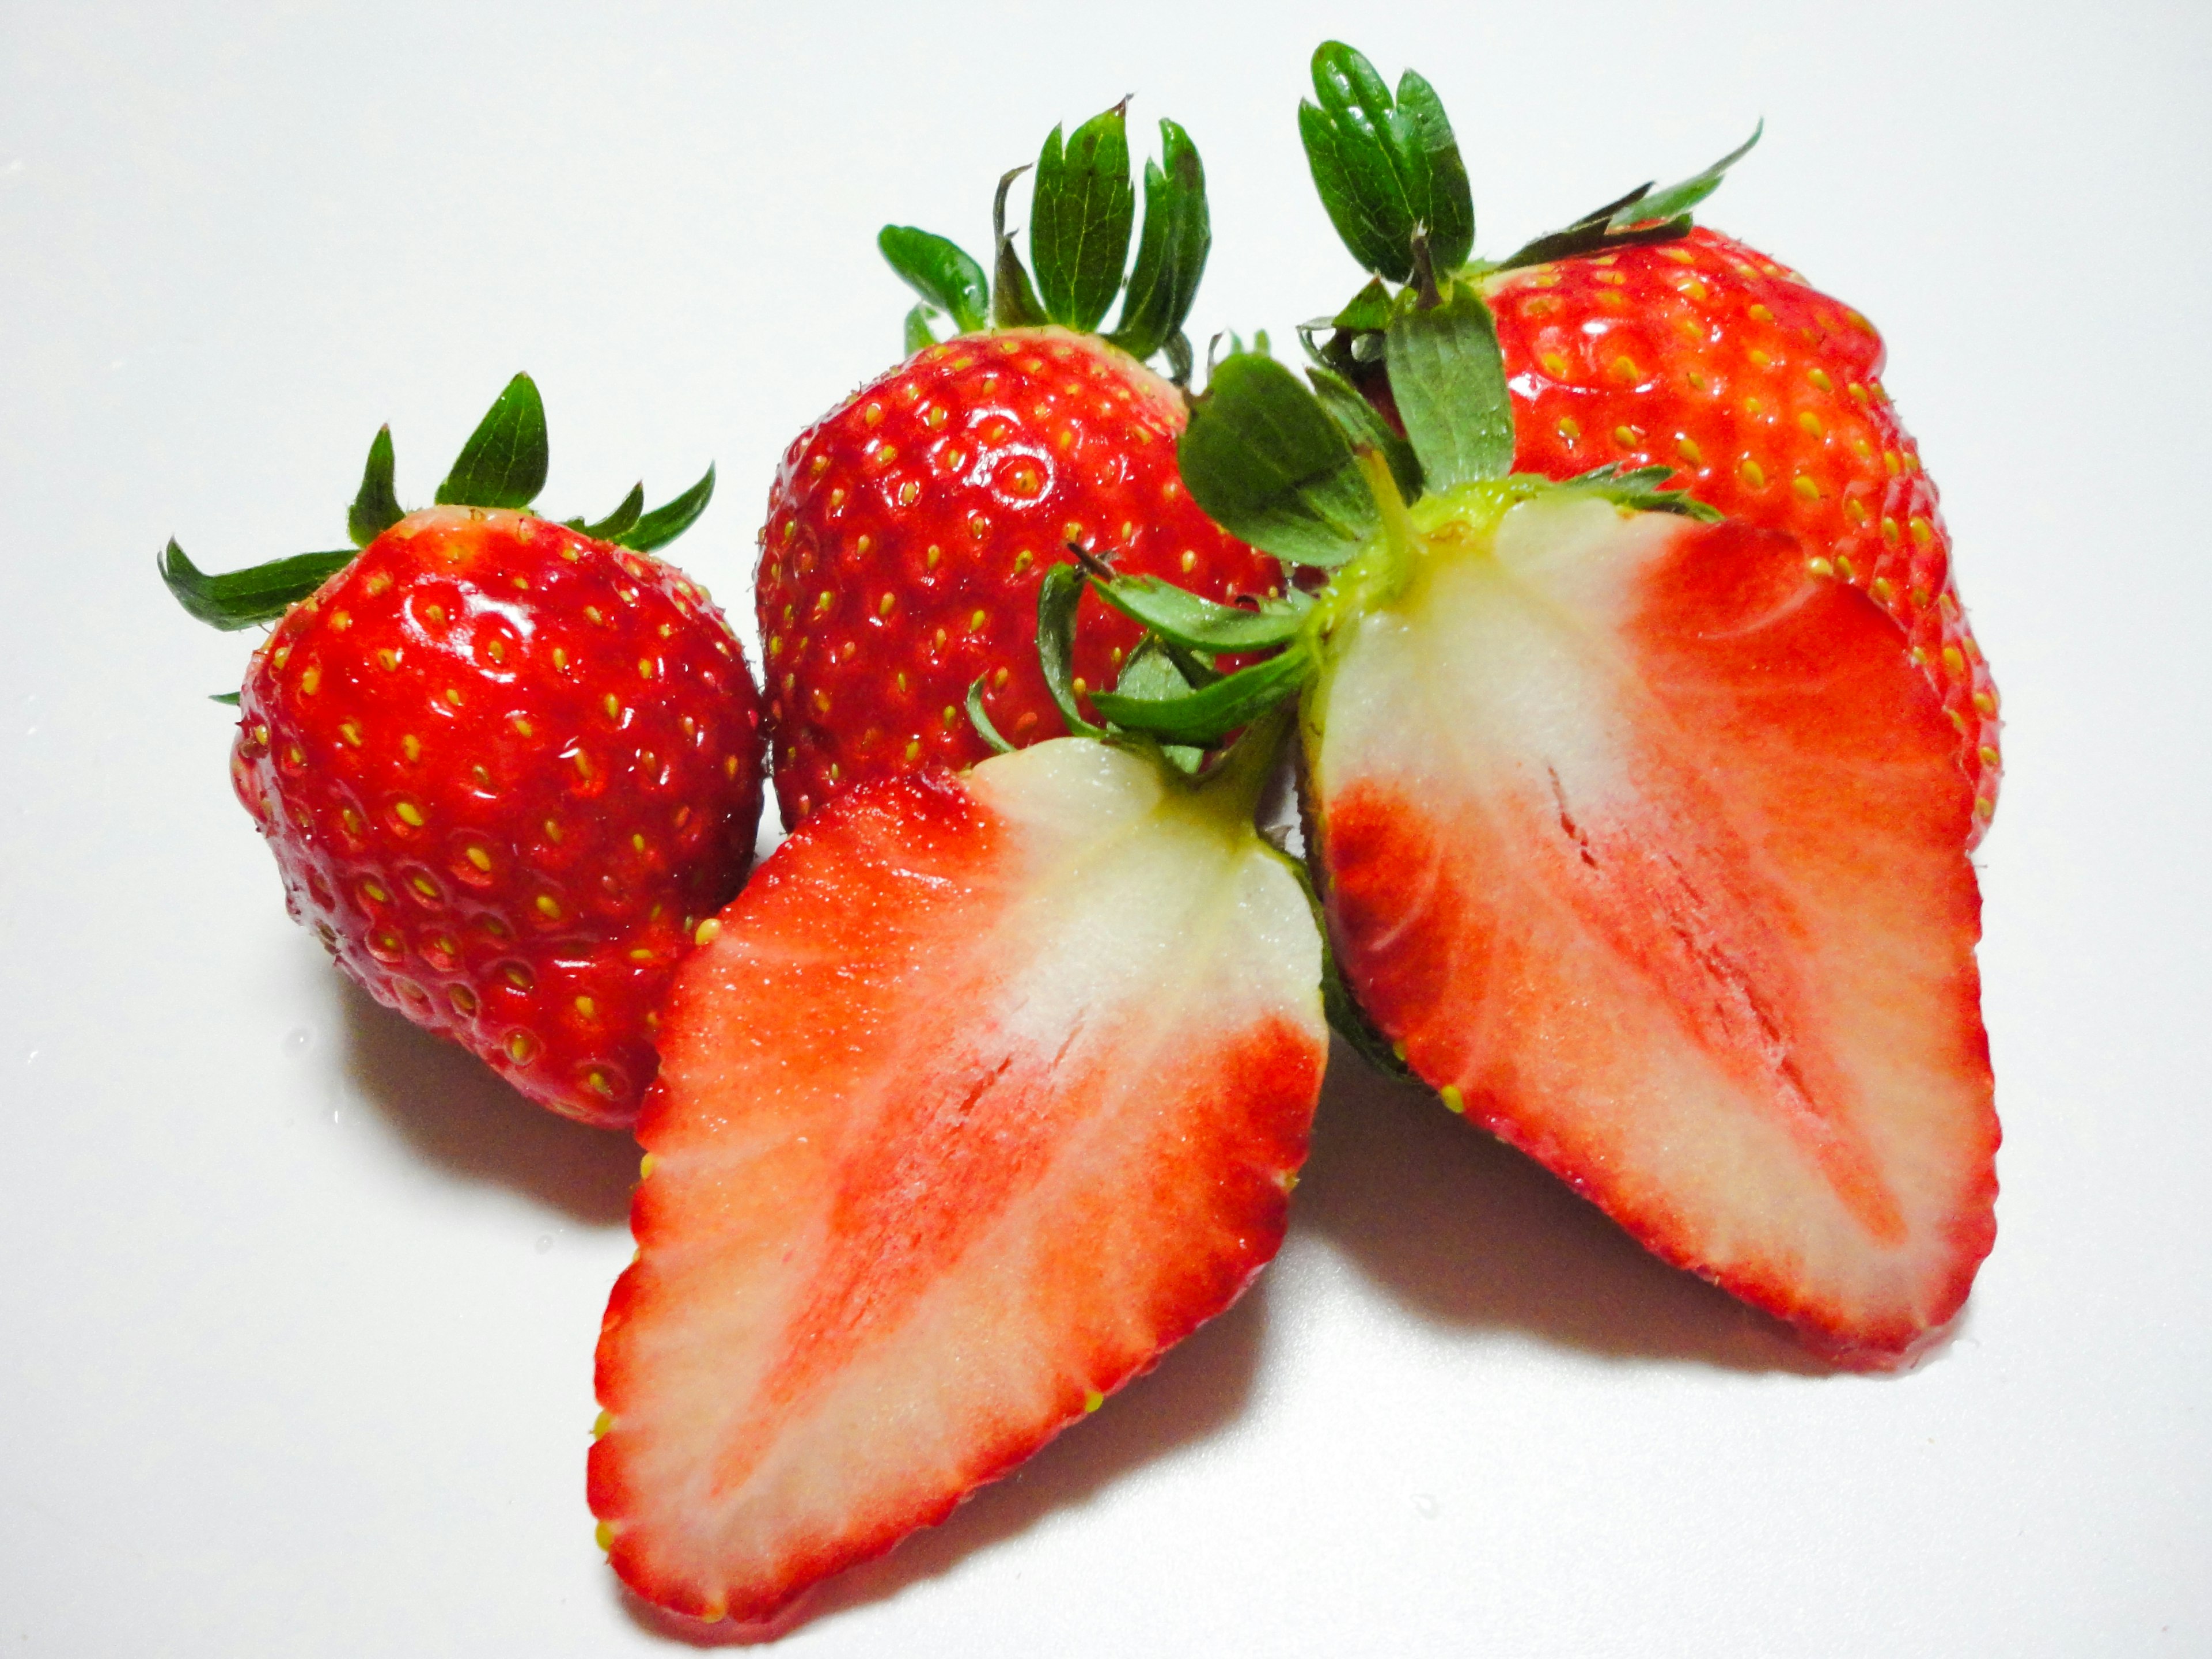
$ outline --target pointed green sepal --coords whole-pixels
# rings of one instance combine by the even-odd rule
[[[621,534],[605,538],[616,544],[637,551],[651,551],[668,544],[685,532],[702,514],[712,499],[715,485],[716,470],[712,464],[697,483],[659,508],[645,514]]]
[[[1339,234],[1362,266],[1395,282],[1408,281],[1413,271],[1413,237],[1424,230],[1438,255],[1456,252],[1453,264],[1462,262],[1472,246],[1474,216],[1465,169],[1443,108],[1426,82],[1413,74],[1403,78],[1397,100],[1364,55],[1341,42],[1328,41],[1315,51],[1310,69],[1317,102],[1301,102],[1299,127],[1316,189]]]
[[[973,727],[995,754],[1012,753],[1015,746],[1004,738],[990,719],[983,704],[984,677],[979,676],[970,685],[965,697],[965,711]]]
[[[357,550],[302,554],[226,574],[209,575],[194,566],[173,538],[157,560],[158,573],[183,608],[195,618],[222,630],[235,630],[281,617],[290,606],[312,594],[333,574],[352,562]]]
[[[567,526],[592,538],[610,542],[617,542],[639,523],[643,514],[643,490],[641,483],[635,485],[614,511],[605,518],[595,523],[579,519],[564,521]]]
[[[1091,331],[1103,319],[1121,286],[1134,221],[1135,198],[1131,182],[1125,101],[1088,120],[1062,143],[1060,129],[1055,126],[1041,151],[1033,181],[1030,234],[1031,255],[1038,292],[1049,319],[1079,331]]]
[[[1388,462],[1401,496],[1409,501],[1419,497],[1424,489],[1423,468],[1412,444],[1391,428],[1378,410],[1347,379],[1322,363],[1309,367],[1306,375],[1324,408],[1336,422],[1355,449],[1366,447],[1380,452]]]
[[[240,706],[241,700],[241,693],[234,691],[221,694],[212,694],[209,700],[213,702],[234,708]]]
[[[1180,697],[1146,699],[1106,692],[1093,694],[1092,702],[1101,716],[1123,728],[1146,732],[1164,741],[1206,747],[1255,720],[1298,692],[1314,668],[1310,649],[1301,642],[1261,662],[1244,668]]]
[[[1627,470],[1616,461],[1564,480],[1565,486],[1585,489],[1631,510],[1671,513],[1705,523],[1720,522],[1725,516],[1717,509],[1692,497],[1686,489],[1666,488],[1674,469],[1656,465]]]
[[[348,514],[349,535],[357,548],[365,546],[404,516],[404,511],[396,496],[394,451],[388,424],[381,428],[371,445],[360,488]]]
[[[1312,605],[1306,594],[1262,603],[1256,610],[1218,604],[1151,575],[1117,576],[1103,581],[1093,574],[1092,587],[1105,603],[1164,639],[1188,649],[1216,653],[1243,653],[1274,648],[1296,638]],[[1127,695],[1127,687],[1117,681],[1116,690]]]
[[[1099,736],[1103,732],[1082,714],[1073,684],[1073,636],[1078,608],[1086,584],[1083,571],[1075,564],[1057,562],[1048,568],[1040,585],[1037,605],[1037,647],[1042,670],[1049,691],[1071,735]]]
[[[939,313],[927,304],[918,302],[906,313],[902,326],[902,349],[908,357],[939,343],[931,325],[932,322]]]
[[[1473,282],[1452,283],[1438,304],[1425,307],[1412,289],[1404,294],[1386,337],[1389,384],[1406,434],[1419,459],[1425,488],[1438,493],[1464,483],[1503,477],[1511,471],[1515,446],[1513,416],[1493,319]]]
[[[1142,362],[1177,338],[1193,303],[1210,251],[1210,221],[1202,163],[1186,131],[1174,121],[1162,119],[1162,161],[1146,164],[1143,232],[1113,343]]]
[[[1403,72],[1397,90],[1397,107],[1411,130],[1425,157],[1429,175],[1429,208],[1426,228],[1431,257],[1437,270],[1453,272],[1467,263],[1472,253],[1476,228],[1470,183],[1458,143],[1439,99],[1425,79],[1410,69]]]
[[[1354,463],[1352,444],[1315,395],[1287,368],[1261,355],[1234,355],[1219,364],[1179,441],[1178,459],[1183,482],[1200,507],[1224,528],[1253,545],[1292,562],[1328,568],[1344,563],[1374,534],[1380,522],[1372,492]]]
[[[951,316],[960,332],[977,332],[988,325],[989,287],[982,266],[951,240],[913,227],[886,226],[878,233],[878,248],[896,272],[936,312]]]
[[[1691,210],[1717,191],[1729,168],[1750,152],[1763,135],[1763,119],[1749,139],[1716,163],[1676,185],[1656,190],[1649,183],[1582,217],[1562,230],[1534,240],[1498,264],[1496,270],[1510,270],[1628,246],[1679,240],[1692,228]]]
[[[468,440],[434,497],[438,504],[520,509],[529,505],[544,487],[549,466],[544,410],[538,389],[527,374],[518,374],[509,383]]]
[[[1007,198],[1013,182],[1030,167],[1027,164],[1003,173],[996,189],[993,213],[994,260],[991,310],[992,325],[1001,328],[1039,326],[1049,320],[1006,228]]]

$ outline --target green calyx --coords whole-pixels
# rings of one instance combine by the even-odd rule
[[[1501,260],[1474,258],[1474,216],[1468,176],[1443,106],[1426,82],[1408,70],[1394,96],[1365,57],[1350,46],[1332,40],[1316,50],[1311,66],[1317,101],[1301,102],[1298,122],[1312,176],[1325,210],[1349,252],[1376,279],[1335,315],[1307,325],[1308,338],[1327,333],[1327,344],[1311,349],[1328,367],[1349,376],[1380,360],[1382,317],[1393,302],[1387,283],[1428,285],[1462,272],[1475,276],[1682,238],[1692,228],[1692,210],[1718,188],[1727,172],[1759,141],[1763,121],[1746,143],[1692,177],[1663,189],[1648,182],[1553,233],[1534,239]]]
[[[877,240],[884,258],[920,297],[905,320],[905,342],[909,353],[936,342],[933,324],[948,318],[957,333],[1056,324],[1080,332],[1098,332],[1119,295],[1121,310],[1107,339],[1140,361],[1165,353],[1179,385],[1188,379],[1192,352],[1182,332],[1210,249],[1211,236],[1202,163],[1186,131],[1172,120],[1161,120],[1162,156],[1144,165],[1141,236],[1123,100],[1066,134],[1055,126],[1032,167],[1016,168],[1001,177],[994,199],[992,273],[949,239],[911,227],[885,226]],[[1030,264],[1024,264],[1006,228],[1006,199],[1022,173],[1031,172]]]
[[[275,620],[352,561],[357,552],[405,515],[396,492],[394,450],[388,425],[372,441],[359,489],[346,515],[351,549],[298,555],[230,573],[212,575],[198,568],[173,538],[156,562],[162,579],[187,613],[218,629],[236,629]],[[543,400],[530,376],[519,374],[509,382],[471,435],[434,495],[436,504],[520,510],[528,507],[543,489],[548,471],[548,446]],[[713,495],[715,474],[712,465],[696,484],[658,508],[645,510],[642,484],[635,486],[612,513],[593,523],[578,518],[563,522],[587,536],[641,552],[658,549],[680,536],[703,512]]]

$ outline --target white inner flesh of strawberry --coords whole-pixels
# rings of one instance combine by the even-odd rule
[[[1851,1349],[1899,1350],[1952,1311],[1986,1244],[1994,1130],[1972,957],[1978,906],[1964,849],[1969,798],[1950,733],[1894,628],[1863,597],[1808,574],[1790,543],[1558,493],[1521,504],[1498,521],[1426,501],[1414,509],[1425,537],[1401,594],[1336,629],[1330,670],[1309,712],[1310,756],[1347,963],[1356,989],[1423,1077],[1593,1196],[1652,1248]]]
[[[614,1526],[617,1565],[651,1595],[691,1610],[763,1617],[813,1577],[879,1550],[1018,1460],[1232,1298],[1280,1242],[1285,1193],[1302,1153],[1326,1051],[1317,928],[1297,878],[1240,817],[1166,780],[1156,764],[1093,742],[1066,740],[991,760],[949,787],[927,823],[893,805],[912,785],[860,792],[802,827],[726,915],[722,933],[690,965],[665,1016],[664,1091],[639,1130],[656,1161],[636,1215],[642,1258],[617,1292],[601,1352],[601,1389],[616,1428],[594,1455],[594,1504]]]

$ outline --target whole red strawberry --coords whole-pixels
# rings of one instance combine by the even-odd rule
[[[933,764],[961,768],[993,752],[966,709],[972,689],[988,722],[1016,748],[1068,729],[1036,662],[1036,597],[1045,570],[1078,547],[1127,573],[1159,574],[1218,600],[1274,592],[1280,579],[1276,563],[1223,532],[1188,499],[1176,470],[1176,440],[1186,420],[1180,387],[1142,365],[1158,352],[1184,378],[1191,359],[1181,331],[1210,245],[1201,164],[1179,126],[1162,121],[1164,165],[1147,164],[1144,232],[1115,331],[1093,334],[1119,291],[1135,216],[1123,110],[1118,106],[1043,146],[1031,209],[1036,288],[1004,232],[1005,183],[999,191],[996,294],[975,260],[942,237],[888,227],[879,240],[891,263],[925,297],[908,319],[909,358],[807,429],[787,449],[769,500],[756,587],[776,792],[787,824],[858,782]],[[1074,652],[1076,698],[1112,686],[1142,629],[1086,597]],[[951,316],[960,334],[936,343],[927,325],[939,312]]]
[[[163,573],[194,613],[228,627],[282,614],[247,671],[232,766],[234,787],[275,852],[292,915],[317,932],[343,971],[388,1006],[471,1048],[534,1101],[574,1118],[614,1127],[633,1121],[655,1066],[653,1012],[696,923],[729,899],[749,868],[762,797],[759,701],[738,643],[702,591],[647,551],[679,532],[705,505],[713,477],[659,513],[641,515],[639,491],[608,521],[585,530],[522,511],[544,479],[543,416],[534,387],[518,376],[439,492],[443,505],[402,517],[392,495],[389,434],[380,434],[353,520],[367,547],[210,579],[171,544]]]
[[[1305,105],[1301,121],[1316,184],[1338,228],[1363,264],[1395,282],[1434,282],[1460,270],[1476,277],[1492,313],[1516,415],[1516,469],[1563,480],[1598,469],[1665,468],[1689,494],[1742,523],[1795,536],[1814,570],[1863,588],[1906,629],[1909,652],[1938,691],[1973,787],[1976,840],[1993,813],[2001,769],[1996,690],[1962,611],[1935,486],[1881,385],[1884,345],[1867,319],[1763,255],[1687,219],[1743,149],[1680,185],[1638,191],[1498,262],[1472,260],[1474,209],[1449,124],[1428,83],[1408,71],[1395,96],[1352,48],[1328,42],[1313,60],[1318,105]],[[1385,299],[1378,285],[1340,314],[1326,355],[1395,420],[1370,321]]]

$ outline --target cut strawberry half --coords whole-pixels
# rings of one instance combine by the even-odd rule
[[[1420,502],[1403,591],[1335,631],[1310,714],[1309,797],[1340,962],[1376,1027],[1447,1102],[1547,1164],[1661,1255],[1801,1326],[1814,1346],[1856,1364],[1903,1357],[1956,1311],[1992,1241],[1996,1126],[1974,957],[1980,904],[1965,847],[1974,803],[1942,703],[1903,652],[1899,625],[1853,587],[1814,574],[1788,538],[1551,494],[1497,512],[1480,488]]]
[[[653,1601],[698,1618],[766,1620],[823,1576],[884,1551],[1026,1456],[1232,1301],[1279,1246],[1326,1058],[1318,927],[1296,872],[1251,830],[1249,806],[1267,755],[1237,757],[1194,782],[1159,756],[1072,738],[988,761],[962,778],[926,774],[862,786],[810,817],[762,868],[680,975],[662,1020],[663,1073],[638,1130],[651,1156],[632,1213],[640,1255],[615,1286],[597,1356],[604,1431],[590,1457],[590,1498],[617,1573]]]
[[[1655,1251],[1797,1325],[1812,1346],[1850,1364],[1887,1364],[1912,1353],[1958,1310],[1993,1238],[1996,1121],[1978,998],[1974,788],[1943,707],[1896,618],[1788,534],[1732,524],[1668,483],[1663,468],[1602,468],[1565,483],[1515,474],[1511,395],[1480,283],[1425,270],[1377,317],[1401,435],[1325,364],[1311,370],[1314,391],[1265,356],[1235,356],[1218,366],[1182,442],[1182,469],[1195,500],[1255,546],[1336,572],[1307,611],[1249,616],[1109,577],[1102,585],[1190,643],[1235,624],[1285,635],[1271,673],[1313,667],[1302,714],[1310,845],[1348,994],[1331,1005],[1350,1038],[1557,1171]]]

